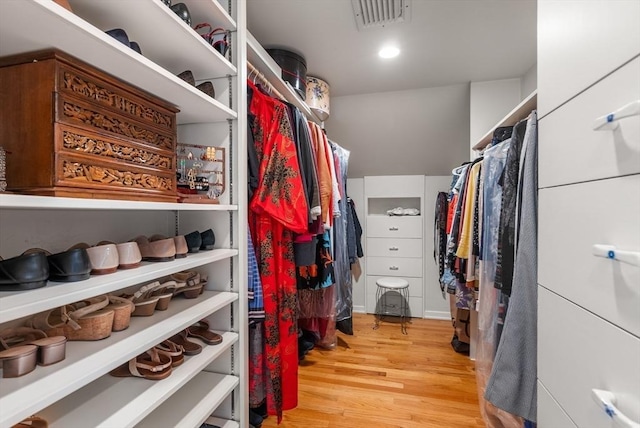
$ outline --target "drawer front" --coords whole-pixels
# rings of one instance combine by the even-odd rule
[[[640,53],[640,31],[638,31],[638,16],[640,16],[640,2],[635,0],[602,1],[584,0],[538,0],[538,107],[540,118]]]
[[[409,293],[410,297],[418,297],[422,298],[423,294],[423,278],[419,277],[407,277],[402,279],[409,281]],[[372,294],[375,296],[377,288],[376,281],[384,276],[367,275],[366,279],[367,283],[367,293]]]
[[[367,216],[366,231],[367,237],[396,238],[422,238],[422,230],[423,216]]]
[[[538,300],[538,378],[578,427],[612,427],[610,418],[592,398],[592,388],[610,391],[616,396],[619,410],[634,421],[640,421],[640,339],[628,333],[553,293],[543,287],[539,287]]]
[[[640,172],[640,116],[633,116],[619,120],[618,130],[592,130],[595,119],[608,114],[633,101],[640,100],[640,57],[639,57],[575,98],[539,122],[539,186],[544,187],[638,173]]]
[[[423,254],[422,252],[423,240],[415,238],[368,238],[366,246],[368,256],[379,257],[407,257],[422,258]]]
[[[539,259],[538,280],[540,284],[632,333],[640,337],[640,267],[601,257],[595,257],[592,253],[594,244],[615,245],[618,250],[640,252],[640,175],[611,179],[539,190]]]
[[[538,381],[537,394],[538,399],[537,404],[537,427],[542,428],[577,428],[576,426],[540,381]]]
[[[395,258],[373,257],[367,257],[367,274],[370,275],[408,277],[422,277],[422,272],[423,260],[418,258]]]

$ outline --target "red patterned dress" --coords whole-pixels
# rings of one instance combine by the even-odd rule
[[[286,108],[282,103],[264,94],[249,81],[249,90],[252,94],[249,110],[250,125],[259,164],[259,184],[249,204],[249,221],[263,288],[265,316],[264,327],[264,351],[263,360],[266,371],[263,378],[266,384],[268,414],[276,415],[280,423],[283,411],[297,407],[298,385],[297,312],[296,275],[293,251],[293,233],[306,233],[308,224],[307,213],[307,203],[302,182],[293,135]],[[256,365],[253,358],[249,370],[254,374],[261,373],[263,368]],[[256,387],[256,376],[251,376],[250,389]]]

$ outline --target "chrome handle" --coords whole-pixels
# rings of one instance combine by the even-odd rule
[[[619,119],[640,115],[640,100],[637,100],[630,103],[609,114],[600,117],[596,119],[593,125],[593,130],[613,130],[619,127]]]
[[[398,227],[392,226],[393,227],[389,227],[390,232],[391,231],[395,231],[399,230]]]
[[[592,397],[594,400],[605,412],[609,416],[616,426],[626,428],[640,428],[640,424],[632,420],[621,412],[616,406],[616,397],[612,392],[598,389],[592,389]]]
[[[593,255],[614,260],[636,266],[640,267],[640,252],[633,251],[629,251],[617,250],[616,247],[611,245],[595,244],[592,248]]]
[[[395,271],[399,270],[399,267],[397,266],[390,266],[389,269]]]
[[[390,247],[389,250],[392,251],[397,251],[400,249],[397,247]]]

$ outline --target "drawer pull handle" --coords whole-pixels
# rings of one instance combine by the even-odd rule
[[[640,428],[640,423],[635,422],[621,412],[616,406],[616,397],[612,392],[598,389],[592,389],[592,397],[594,400],[605,412],[612,420],[616,426],[627,428]]]
[[[613,130],[618,128],[620,119],[640,115],[640,100],[637,100],[630,103],[609,114],[600,117],[596,119],[593,126],[593,130]]]
[[[399,230],[398,227],[394,226],[390,227],[389,228],[390,231],[395,231]]]
[[[640,267],[640,252],[631,251],[627,251],[617,250],[615,246],[607,245],[596,244],[592,246],[593,255],[606,258],[607,258],[621,262]]]
[[[395,271],[399,270],[399,267],[397,266],[390,266],[389,269]]]
[[[397,251],[400,249],[397,247],[390,247],[389,250],[392,251]]]

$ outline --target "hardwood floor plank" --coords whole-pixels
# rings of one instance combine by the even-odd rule
[[[474,367],[474,363],[466,356],[455,353],[451,347],[452,326],[449,321],[414,319],[408,327],[408,335],[401,335],[399,323],[383,322],[379,329],[373,330],[373,315],[354,314],[354,337],[338,333],[338,345],[333,349],[313,349],[306,357],[299,368],[299,402],[297,408],[285,412],[280,428],[481,428],[485,426],[480,415]],[[278,427],[275,417],[271,416],[263,422],[263,428]]]

